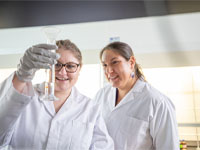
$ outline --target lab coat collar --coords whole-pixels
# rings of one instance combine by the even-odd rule
[[[77,89],[74,87],[73,86],[70,94],[70,95],[65,102],[58,112],[57,111],[56,117],[57,117],[65,113],[65,112],[70,110],[73,106],[72,105],[76,104],[76,102],[78,98]]]
[[[114,99],[113,99],[109,105],[110,105],[111,110],[114,110],[120,107],[129,102],[134,100],[136,96],[136,94],[142,92],[143,89],[145,85],[145,83],[142,79],[138,79],[133,87],[125,96],[117,106],[115,107],[116,91],[118,89],[114,88],[112,90],[112,95]]]
[[[38,97],[40,102],[43,103],[46,109],[52,117],[56,117],[58,116],[67,110],[69,110],[69,109],[74,101],[75,101],[79,98],[75,95],[79,95],[76,93],[78,92],[76,88],[74,87],[73,87],[69,97],[67,99],[63,105],[57,113],[55,112],[55,108],[53,102],[54,101],[45,101],[43,100],[39,97]],[[34,87],[36,90],[39,96],[43,94],[44,94],[44,83],[40,84],[35,85],[35,87]]]
[[[145,85],[145,83],[143,79],[138,79],[135,84],[131,90],[131,92],[135,93],[138,92],[142,92],[143,89]]]

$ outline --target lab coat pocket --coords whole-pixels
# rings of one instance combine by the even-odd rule
[[[141,120],[127,115],[123,117],[121,122],[120,124],[118,136],[121,136],[121,140],[120,144],[121,146],[119,147],[123,147],[123,148],[128,150],[131,149],[138,147],[139,144],[140,146],[145,139],[146,141],[147,136],[149,132],[149,126],[148,122]]]
[[[71,143],[70,150],[88,150],[90,146],[92,139],[94,127],[94,124],[93,123],[78,121],[80,120],[73,120],[72,123],[72,139]]]

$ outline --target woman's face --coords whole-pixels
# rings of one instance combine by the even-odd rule
[[[61,70],[55,71],[55,91],[58,92],[65,92],[67,90],[71,90],[71,89],[75,84],[77,82],[80,70],[80,65],[79,65],[76,71],[77,72],[71,73],[67,72],[64,65]],[[58,52],[61,56],[59,60],[58,59],[58,63],[65,64],[69,63],[68,68],[69,68],[75,64],[79,64],[79,62],[72,52],[69,50],[65,50],[61,48],[57,50],[57,54]]]
[[[112,86],[117,88],[122,89],[126,88],[126,86],[130,80],[131,78],[131,74],[134,68],[135,60],[131,57],[132,58],[128,61],[123,57],[119,54],[110,50],[105,50],[102,55],[102,63],[104,70],[105,75],[107,79],[112,85]]]

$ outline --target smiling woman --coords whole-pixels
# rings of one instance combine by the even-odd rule
[[[74,86],[78,79],[82,64],[82,57],[80,51],[76,45],[69,40],[57,41],[58,48],[56,53],[51,52],[52,49],[56,49],[56,45],[42,44],[35,45],[29,48],[21,59],[16,72],[12,74],[0,84],[0,145],[0,149],[6,146],[15,149],[58,149],[81,150],[89,150],[87,149],[96,150],[114,150],[113,142],[108,133],[103,119],[101,115],[99,106],[95,104],[87,97],[81,94]],[[48,68],[49,64],[57,64],[58,62],[62,64],[55,72],[55,96],[60,99],[57,101],[42,101],[39,96],[44,90],[43,85],[40,84],[33,86],[31,82],[37,70],[41,68]]]
[[[104,72],[105,76],[110,84],[100,89],[96,96],[94,100],[97,103],[101,105],[101,110],[107,126],[109,133],[114,141],[115,149],[126,150],[124,149],[144,150],[164,150],[168,149],[173,150],[179,150],[179,141],[175,110],[174,105],[168,97],[161,93],[144,80],[144,76],[141,71],[138,65],[134,56],[131,48],[128,44],[121,42],[113,42],[104,47],[100,53],[100,57],[102,64],[104,68]]]

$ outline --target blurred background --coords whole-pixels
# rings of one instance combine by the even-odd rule
[[[28,47],[40,43],[45,43],[46,39],[41,29],[45,26],[54,26],[61,29],[61,33],[59,34],[57,39],[69,39],[76,44],[81,49],[83,56],[83,66],[78,83],[76,85],[79,90],[86,95],[92,98],[96,93],[106,82],[99,59],[99,51],[110,42],[115,41],[120,41],[128,43],[132,47],[137,61],[141,66],[148,82],[171,98],[176,108],[177,118],[179,125],[179,130],[180,140],[186,140],[189,149],[195,149],[199,146],[200,136],[200,1],[196,0],[176,0],[160,0],[152,1],[148,0],[128,1],[99,1],[95,0],[91,1],[83,1],[0,1],[0,82],[6,78],[15,70],[20,58]],[[38,71],[33,82],[38,83],[44,81],[44,71]]]

